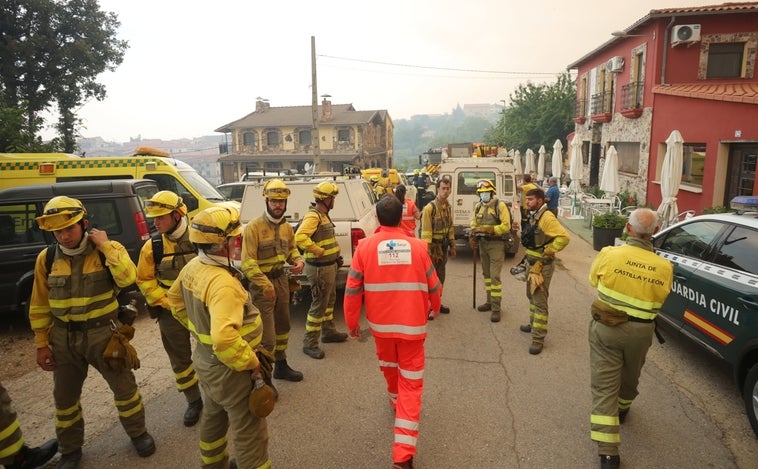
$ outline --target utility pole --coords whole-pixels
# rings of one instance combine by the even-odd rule
[[[316,60],[315,36],[311,36],[311,43],[312,83],[311,87],[312,91],[312,132],[313,168],[314,174],[318,174],[320,171],[320,140],[318,128],[318,104]]]

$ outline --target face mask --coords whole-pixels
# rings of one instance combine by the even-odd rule
[[[482,192],[481,194],[480,192],[480,197],[482,201],[482,202],[487,203],[491,200],[491,193],[489,192]]]

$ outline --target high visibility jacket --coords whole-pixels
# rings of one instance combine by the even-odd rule
[[[633,317],[644,320],[654,320],[671,289],[673,281],[673,267],[670,262],[655,254],[651,243],[637,238],[630,238],[627,245],[604,247],[591,264],[589,279],[592,286],[597,288],[600,301]]]
[[[48,333],[54,317],[64,322],[82,322],[107,316],[118,312],[117,290],[130,285],[136,281],[136,268],[124,246],[117,242],[109,240],[103,243],[97,248],[90,242],[83,254],[72,256],[65,255],[59,246],[54,253],[49,253],[47,248],[43,249],[36,259],[34,279],[29,311],[30,323],[35,335],[35,344],[37,348],[48,346]],[[47,254],[56,256],[48,273],[46,264]],[[107,265],[103,265],[98,249],[104,254]]]
[[[350,331],[358,327],[362,300],[365,301],[367,319],[372,333],[378,337],[418,340],[426,338],[426,325],[429,310],[438,311],[441,305],[441,285],[427,251],[427,244],[421,240],[409,237],[402,228],[382,226],[370,237],[360,240],[353,257],[348,275],[343,304],[346,324]]]
[[[149,305],[169,309],[166,293],[182,269],[196,254],[194,246],[189,240],[189,230],[185,228],[185,231],[179,239],[173,240],[164,234],[161,235],[163,248],[163,254],[159,264],[155,265],[153,240],[148,240],[141,249],[137,269],[137,284]]]
[[[340,249],[335,236],[334,225],[328,215],[312,206],[304,216],[295,235],[295,241],[298,247],[303,250],[306,261],[318,259],[318,262],[323,263],[336,262],[340,254]]]
[[[416,217],[419,211],[415,204],[416,203],[406,197],[403,202],[403,211],[400,225],[403,229],[412,233],[415,233],[416,229]]]
[[[443,239],[449,239],[451,247],[455,245],[455,234],[452,225],[452,217],[450,204],[446,202],[443,205],[437,198],[435,200],[427,204],[422,211],[421,224],[421,238],[428,243],[441,243]]]
[[[566,230],[560,223],[553,213],[548,210],[544,203],[536,212],[530,212],[527,218],[527,222],[522,229],[522,243],[525,247],[525,254],[531,257],[545,260],[543,256],[545,250],[550,249],[554,253],[560,251],[566,247],[570,240],[569,234]]]
[[[242,261],[241,268],[247,278],[254,284],[265,291],[271,291],[274,287],[267,275],[283,268],[285,263],[293,264],[302,258],[295,244],[294,230],[284,218],[278,225],[273,223],[264,215],[251,221],[247,224],[243,234],[243,242],[241,256]]]
[[[230,271],[221,266],[204,264],[198,256],[187,264],[168,292],[168,299],[173,315],[194,334],[201,346],[209,348],[222,363],[236,371],[251,370],[259,365],[254,350],[260,343],[262,332],[262,323],[258,309],[252,304],[248,292]]]
[[[511,228],[511,221],[510,212],[506,204],[498,199],[494,197],[488,203],[478,202],[475,206],[474,215],[470,224],[472,228],[486,226],[492,226],[494,231],[493,235],[499,237],[509,233]]]

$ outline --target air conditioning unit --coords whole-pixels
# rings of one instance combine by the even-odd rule
[[[622,71],[624,66],[624,59],[619,56],[613,56],[607,63],[607,70],[613,73],[617,73]]]
[[[671,42],[672,48],[680,44],[692,44],[701,40],[701,24],[687,24],[674,26],[672,30]]]

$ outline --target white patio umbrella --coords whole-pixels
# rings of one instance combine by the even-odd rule
[[[581,142],[578,136],[575,133],[570,145],[569,170],[569,175],[571,179],[569,190],[575,194],[581,192],[581,181],[583,165],[581,151]]]
[[[545,163],[545,158],[546,150],[544,146],[545,145],[541,145],[538,152],[537,173],[537,181],[544,181]]]
[[[615,147],[611,145],[606,153],[604,166],[599,188],[606,193],[606,197],[613,197],[619,192],[618,167],[618,156]]]
[[[666,141],[667,146],[665,156],[663,161],[661,177],[661,188],[662,202],[657,211],[659,215],[661,229],[677,221],[678,212],[677,197],[681,181],[683,165],[683,138],[678,130],[673,130]]]
[[[518,177],[519,175],[523,175],[523,172],[521,159],[521,155],[519,150],[516,150],[514,156],[514,167],[515,173]]]
[[[562,168],[563,164],[562,155],[562,150],[563,146],[561,140],[557,138],[553,146],[552,161],[552,175],[558,178],[557,184],[560,188],[560,179],[562,175]]]
[[[535,154],[531,148],[526,151],[525,167],[524,170],[525,174],[530,174],[536,171]]]

